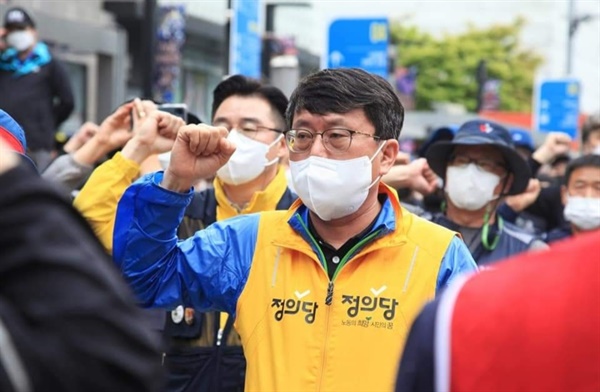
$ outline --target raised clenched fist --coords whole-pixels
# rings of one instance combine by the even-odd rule
[[[203,124],[189,125],[180,128],[172,151],[169,165],[165,172],[161,186],[167,189],[179,192],[188,191],[192,185],[201,179],[209,177],[228,161],[235,150],[235,146],[227,139],[228,131],[225,127],[215,127]]]

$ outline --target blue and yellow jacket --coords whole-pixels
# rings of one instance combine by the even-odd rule
[[[307,228],[308,210],[299,200],[286,211],[274,211],[248,215],[215,223],[188,240],[177,241],[176,230],[193,193],[181,194],[161,189],[162,172],[142,178],[128,189],[119,204],[114,235],[114,258],[142,302],[149,306],[169,308],[182,302],[197,309],[217,309],[236,315],[236,329],[241,337],[247,361],[246,390],[392,390],[398,361],[409,326],[425,302],[433,298],[436,291],[462,272],[475,270],[476,266],[466,247],[455,233],[417,217],[402,208],[395,193],[383,184],[378,190],[386,199],[372,230],[340,262],[340,267],[331,281],[325,271],[322,252]]]

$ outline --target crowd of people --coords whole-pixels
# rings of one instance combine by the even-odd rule
[[[399,151],[405,111],[396,93],[385,79],[354,68],[325,69],[303,78],[289,99],[279,89],[239,75],[227,77],[214,89],[211,119],[179,118],[150,100],[136,98],[122,104],[99,124],[86,122],[58,152],[48,143],[73,106],[61,67],[36,38],[34,20],[20,7],[7,11],[2,34],[7,44],[0,56],[0,84],[47,82],[44,92],[26,90],[44,105],[23,107],[31,96],[0,97],[0,248],[3,256],[0,290],[0,391],[170,391],[353,391],[600,390],[600,118],[592,116],[583,124],[581,153],[575,153],[569,136],[551,132],[537,149],[529,132],[481,118],[437,129],[422,144],[416,158]]]

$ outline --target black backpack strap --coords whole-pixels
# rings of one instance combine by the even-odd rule
[[[203,229],[207,226],[215,221],[216,217],[216,201],[213,189],[207,189],[207,190],[193,194],[193,197],[190,203],[185,210],[183,219],[178,228],[177,234],[179,238],[183,240],[193,236],[198,231]]]
[[[298,197],[288,188],[290,187],[286,187],[286,189],[284,193],[280,199],[276,207],[276,210],[287,210],[292,204],[296,199]]]

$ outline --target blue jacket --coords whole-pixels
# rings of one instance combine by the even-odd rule
[[[118,205],[115,228],[113,255],[116,263],[145,306],[170,308],[181,303],[199,310],[218,310],[235,314],[237,301],[246,283],[256,243],[260,214],[245,215],[214,224],[185,241],[177,241],[177,228],[193,195],[192,191],[184,194],[169,191],[158,186],[164,175],[160,172],[143,177],[127,189]],[[444,287],[458,274],[476,270],[476,266],[467,248],[460,239],[454,237],[440,265],[437,281],[437,289]],[[387,232],[395,227],[395,216],[389,201],[386,200],[372,232],[383,229]],[[306,231],[307,208],[302,205],[289,223],[304,238],[309,238],[311,234]]]

